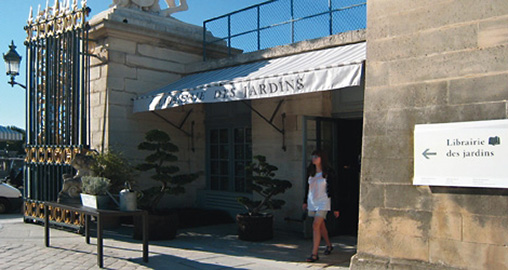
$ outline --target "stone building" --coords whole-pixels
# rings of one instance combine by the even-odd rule
[[[143,158],[136,148],[146,131],[155,128],[166,130],[180,148],[179,163],[183,171],[204,171],[202,178],[188,186],[186,196],[168,198],[167,205],[216,207],[233,213],[243,211],[234,198],[244,191],[241,168],[252,154],[264,154],[270,162],[279,167],[278,177],[292,181],[293,188],[281,197],[289,203],[275,215],[278,228],[302,231],[300,219],[305,167],[311,151],[317,147],[329,149],[342,178],[342,218],[333,226],[338,234],[358,234],[358,251],[351,263],[351,269],[508,269],[508,236],[507,193],[505,189],[439,187],[413,185],[414,141],[414,125],[502,119],[507,119],[507,28],[508,4],[504,1],[460,1],[438,0],[412,1],[387,0],[367,2],[367,31],[356,31],[226,58],[227,48],[217,44],[208,55],[218,60],[202,62],[202,28],[127,8],[113,8],[98,15],[91,20],[94,53],[100,56],[93,60],[91,72],[92,106],[92,148],[117,148],[137,163]],[[172,105],[168,97],[172,90],[185,90],[191,77],[214,72],[240,71],[252,63],[266,65],[267,61],[302,56],[309,53],[319,60],[326,51],[366,45],[366,59],[359,58],[361,70],[359,82],[318,92],[240,101]],[[228,155],[221,157],[218,149],[229,149]]]
[[[179,146],[179,168],[185,172],[205,172],[200,179],[187,186],[185,196],[167,196],[166,206],[181,207],[197,206],[222,209],[234,215],[245,210],[237,201],[238,196],[250,196],[246,188],[245,167],[254,155],[265,155],[269,162],[279,167],[277,178],[291,180],[293,188],[281,197],[287,201],[286,206],[275,214],[277,227],[301,232],[303,228],[301,220],[304,191],[304,175],[311,151],[318,147],[328,148],[335,161],[339,162],[338,153],[341,147],[349,150],[349,158],[340,157],[343,165],[351,169],[349,176],[354,183],[347,187],[353,190],[348,222],[334,226],[349,234],[356,234],[359,172],[358,160],[361,149],[361,141],[363,94],[363,63],[365,59],[365,31],[361,30],[245,54],[227,57],[228,48],[223,44],[207,47],[208,61],[202,62],[202,27],[186,24],[170,17],[166,18],[137,10],[119,7],[113,7],[91,19],[90,37],[94,41],[93,52],[99,56],[92,59],[91,72],[92,109],[91,130],[91,147],[95,149],[115,149],[121,151],[135,163],[141,163],[143,156],[136,148],[148,130],[156,128],[169,132],[173,142]],[[205,95],[211,94],[212,101],[198,102],[185,102],[182,94],[170,102],[173,91],[185,92],[187,88],[198,88],[188,92],[192,94],[201,91]],[[231,86],[241,89],[248,86],[252,88],[242,94],[255,96],[244,100],[237,97],[224,102]],[[149,185],[146,174],[137,179],[141,187]],[[339,132],[343,138],[349,140],[348,144],[341,143]],[[228,80],[236,83],[226,83],[224,88],[218,84]],[[338,128],[352,130],[348,134]],[[216,88],[205,83],[217,84]]]
[[[420,154],[413,151],[414,129],[417,124],[442,123],[503,119],[507,119],[508,33],[507,27],[508,1],[445,1],[441,0],[411,1],[367,1],[367,56],[362,163],[358,251],[352,262],[352,269],[508,269],[508,210],[507,190],[503,189],[416,186],[412,185],[414,156]]]

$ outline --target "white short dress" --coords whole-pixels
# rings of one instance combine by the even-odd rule
[[[315,176],[310,176],[308,179],[309,188],[309,192],[307,200],[307,206],[309,211],[331,211],[331,201],[327,193],[327,180],[322,176],[322,172],[320,172],[315,174]]]

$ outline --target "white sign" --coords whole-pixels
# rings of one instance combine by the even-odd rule
[[[508,188],[508,120],[492,120],[487,121],[435,124],[415,125],[414,136],[414,174],[413,185],[473,187],[502,188]]]

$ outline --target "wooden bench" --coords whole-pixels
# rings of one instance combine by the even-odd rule
[[[78,212],[85,215],[85,240],[87,244],[90,244],[90,220],[93,215],[97,220],[97,265],[101,268],[103,268],[103,226],[104,218],[110,217],[133,216],[142,216],[142,229],[143,233],[142,237],[143,249],[143,261],[148,263],[148,231],[147,212],[142,210],[132,211],[105,210],[86,207],[79,205],[69,205],[53,202],[44,202],[44,212],[45,246],[50,247],[49,212],[49,207]]]

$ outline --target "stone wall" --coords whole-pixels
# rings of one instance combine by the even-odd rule
[[[458,188],[441,188],[412,185],[413,169],[413,131],[415,124],[456,122],[507,118],[508,80],[508,2],[503,0],[484,1],[468,0],[460,1],[434,0],[416,1],[387,0],[383,1],[368,1],[368,16],[366,85],[364,111],[364,128],[358,247],[358,254],[352,259],[352,269],[508,269],[508,191],[504,189]]]
[[[284,218],[300,219],[302,214],[302,206],[305,188],[304,183],[303,150],[304,152],[303,139],[303,116],[314,116],[331,117],[331,92],[321,92],[309,94],[286,97],[277,115],[274,119],[274,124],[278,127],[282,129],[282,113],[286,114],[284,123],[286,152],[282,149],[284,136],[253,112],[252,120],[253,155],[261,154],[267,157],[268,162],[278,167],[276,174],[277,178],[292,181],[292,188],[277,198],[286,200],[286,205],[280,210],[275,213],[275,221],[278,227],[300,232],[304,229],[300,223],[285,222]],[[269,98],[271,99],[252,100],[252,107],[261,112],[266,116],[270,116],[276,107],[281,98]]]
[[[151,129],[160,129],[168,133],[175,144],[179,146],[178,165],[182,172],[201,172],[205,170],[203,157],[205,152],[204,105],[192,105],[166,111],[157,112],[159,116],[148,112],[133,114],[132,99],[139,95],[162,87],[179,79],[186,74],[185,67],[189,63],[202,61],[202,38],[203,32],[201,27],[184,23],[172,18],[165,18],[136,10],[115,7],[105,11],[92,18],[90,34],[92,41],[92,53],[98,56],[91,59],[91,147],[96,150],[111,149],[119,151],[133,164],[141,163],[146,153],[137,151],[137,145],[144,140],[144,134]],[[181,206],[192,206],[195,200],[196,190],[205,186],[204,175],[199,180],[187,186],[187,196],[165,196],[167,201],[177,202]],[[140,173],[136,180],[142,189],[155,183],[147,180],[152,173]],[[189,133],[194,129],[193,139],[167,122],[179,125],[191,109],[192,111],[182,127],[183,131]],[[218,46],[211,50],[211,56],[223,57],[227,54],[227,50]]]

